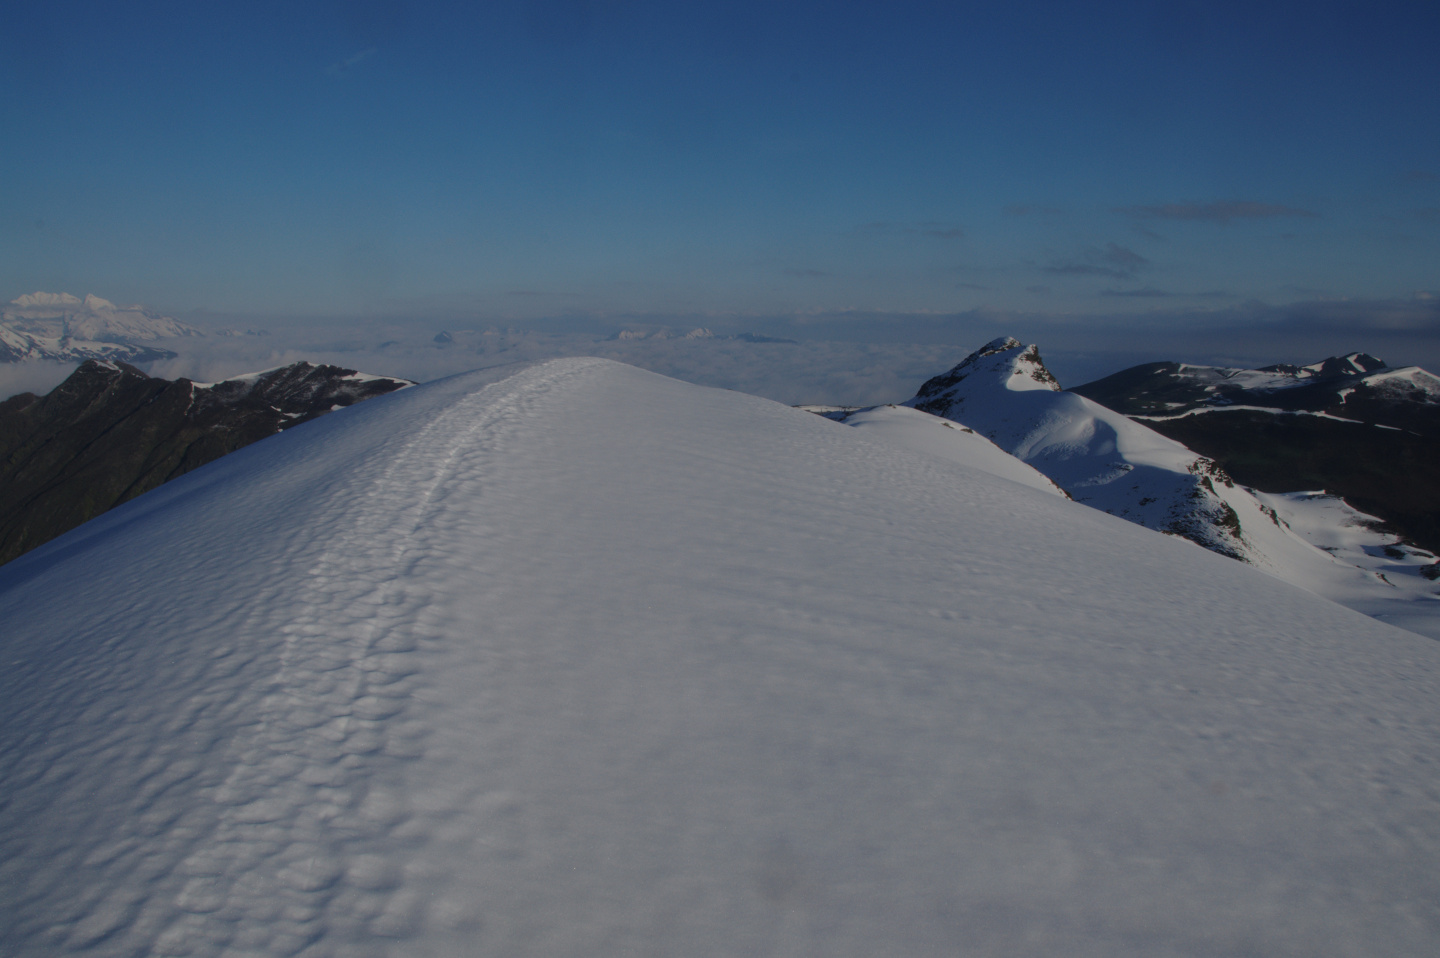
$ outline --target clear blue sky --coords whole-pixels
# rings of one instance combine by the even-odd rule
[[[763,318],[840,314],[883,325],[888,315],[974,311],[1029,317],[1125,317],[1154,328],[1219,315],[1233,326],[1314,308],[1331,322],[1436,332],[1440,275],[1440,7],[1432,3],[752,3],[673,4],[632,0],[534,0],[528,3],[61,3],[0,5],[0,295],[58,289],[144,303],[172,312],[532,320],[565,315],[739,315],[760,332]]]

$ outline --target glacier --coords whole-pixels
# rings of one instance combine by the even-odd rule
[[[1440,645],[1344,608],[1247,566],[1069,500],[995,455],[927,454],[768,400],[690,385],[605,360],[580,357],[451,377],[344,409],[187,473],[0,568],[0,948],[7,956],[90,955],[1180,955],[1420,955],[1440,934]],[[921,426],[895,412],[914,445]]]

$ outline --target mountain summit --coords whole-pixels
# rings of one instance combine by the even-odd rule
[[[1440,937],[1440,644],[1388,627],[1238,564],[1037,489],[870,440],[864,432],[748,395],[697,387],[603,360],[573,359],[445,379],[361,403],[197,469],[0,568],[0,867],[6,955],[576,956],[789,954],[859,956],[1421,955]]]
[[[967,425],[1051,478],[1075,500],[1159,531],[1180,535],[1217,552],[1260,565],[1272,564],[1261,540],[1277,546],[1285,539],[1257,527],[1276,525],[1274,518],[1241,490],[1212,461],[1092,401],[1064,391],[1043,363],[1037,347],[1006,336],[984,345],[947,372],[928,380],[905,405]]]

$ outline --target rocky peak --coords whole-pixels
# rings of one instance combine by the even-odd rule
[[[949,371],[927,381],[907,404],[924,411],[943,416],[956,406],[977,395],[997,389],[1015,392],[1037,390],[1061,392],[1060,384],[1044,365],[1036,345],[1024,345],[1014,337],[998,337],[972,353]]]

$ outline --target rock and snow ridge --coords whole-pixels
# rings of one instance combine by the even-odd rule
[[[1426,954],[1440,934],[1440,713],[1440,645],[1367,619],[1248,568],[1035,489],[869,440],[864,432],[738,393],[695,387],[602,360],[578,359],[424,384],[342,411],[193,471],[0,569],[0,800],[0,920],[7,955],[378,955],[874,954],[1399,956]]]
[[[1172,362],[1141,364],[1071,390],[1128,415],[1152,419],[1245,407],[1368,419],[1385,405],[1440,406],[1440,379],[1417,366],[1393,368],[1374,356],[1358,352],[1305,365],[1280,364],[1254,369],[1215,367]],[[1396,424],[1408,428],[1408,421]]]
[[[1128,417],[1072,392],[1063,392],[1034,347],[1005,336],[985,345],[951,370],[926,382],[906,405],[969,426],[1054,481],[1077,501],[1155,530],[1181,536],[1212,550],[1254,565],[1285,580],[1376,615],[1392,615],[1440,638],[1440,600],[1433,581],[1421,576],[1419,566],[1401,578],[1387,577],[1370,563],[1354,564],[1323,550],[1291,529],[1276,507],[1233,481],[1214,461]],[[1301,497],[1285,506],[1290,511],[1312,508]]]
[[[905,405],[972,427],[1008,452],[1047,475],[1076,500],[1150,528],[1183,536],[1211,550],[1260,565],[1266,564],[1253,535],[1246,536],[1245,521],[1275,525],[1274,519],[1248,497],[1210,460],[1094,402],[1064,391],[1042,362],[1037,347],[1005,336],[988,343],[947,372],[928,380]]]
[[[136,362],[175,356],[175,352],[150,344],[157,340],[203,335],[200,330],[140,306],[122,307],[89,293],[82,299],[71,294],[38,292],[18,297],[0,309],[0,362],[43,360],[71,362],[89,359]]]
[[[1354,353],[1302,366],[1284,364],[1253,370],[1160,363],[1137,366],[1069,390],[1134,418],[1222,465],[1233,478],[1249,487],[1273,493],[1299,493],[1323,486],[1361,511],[1381,518],[1393,533],[1431,552],[1440,550],[1440,379],[1417,367],[1391,368],[1372,355]]]
[[[20,394],[0,403],[0,562],[5,562],[108,509],[232,451],[345,406],[411,385],[407,380],[373,376],[338,367],[301,362],[212,384],[156,379],[125,363],[88,360],[46,396]]]

